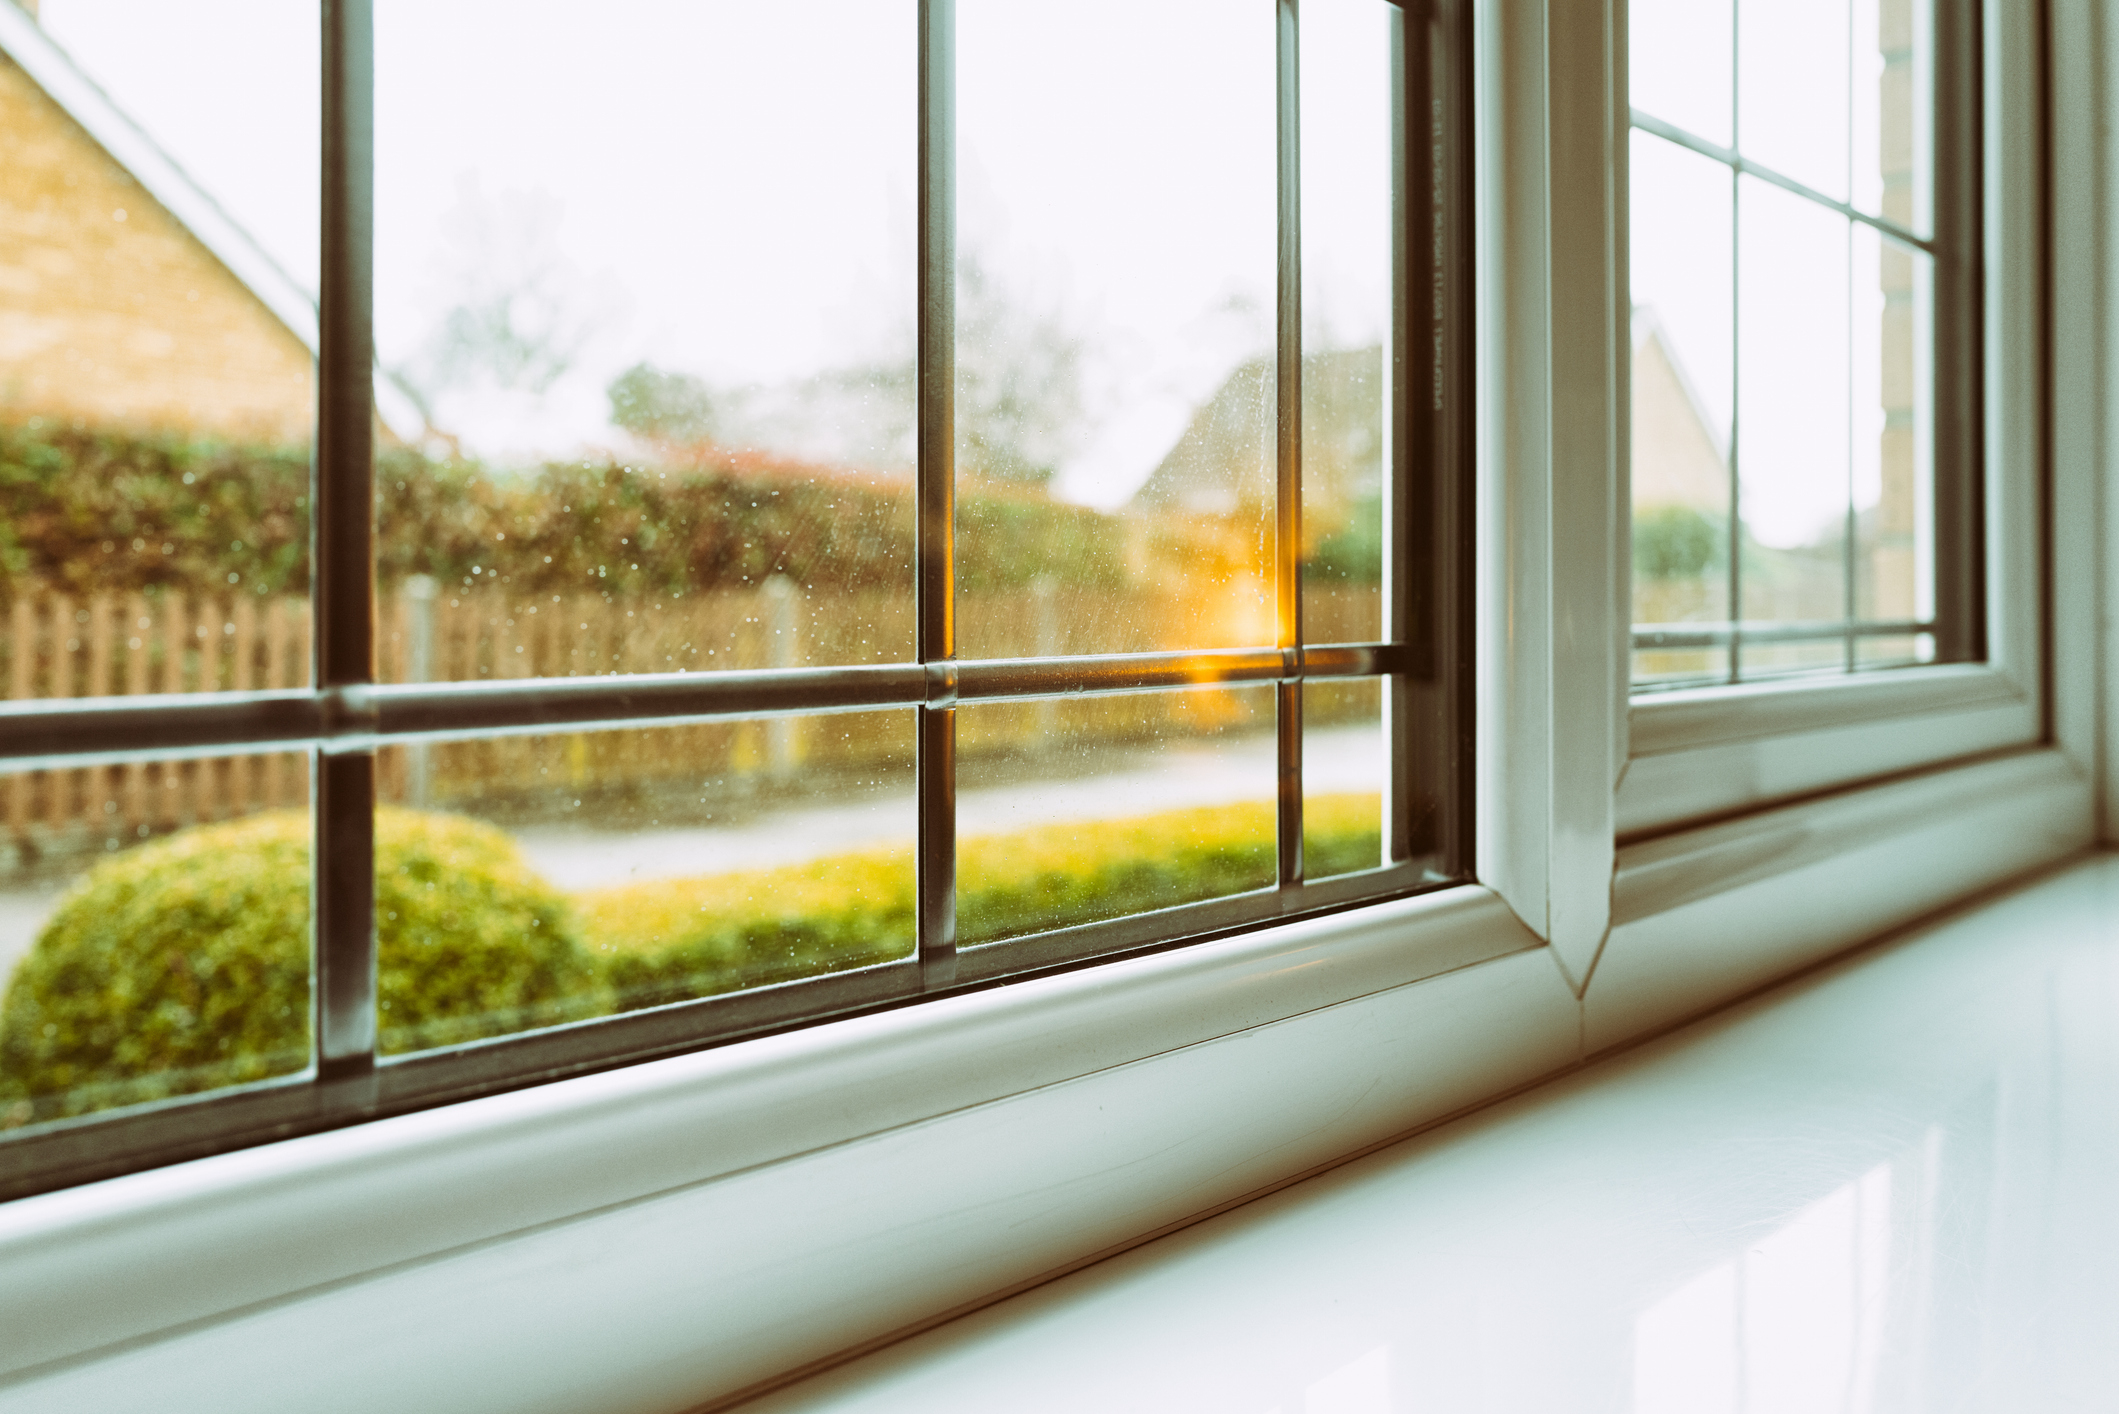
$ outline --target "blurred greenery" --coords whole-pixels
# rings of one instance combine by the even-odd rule
[[[1679,504],[1643,507],[1634,514],[1632,533],[1633,568],[1637,578],[1675,580],[1694,579],[1726,563],[1726,520]]]

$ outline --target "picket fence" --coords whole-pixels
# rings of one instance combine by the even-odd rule
[[[903,661],[911,655],[913,607],[903,594],[814,594],[779,578],[755,588],[662,596],[511,595],[498,586],[440,586],[419,578],[387,589],[379,603],[378,676],[384,682],[440,682]],[[537,819],[564,796],[567,810],[624,810],[659,795],[673,803],[731,792],[814,789],[910,768],[912,715],[903,710],[393,747],[380,754],[377,790],[385,801],[464,809],[495,818]],[[0,675],[12,700],[300,688],[311,681],[309,602],[299,596],[65,595],[18,589],[9,609]],[[301,752],[128,763],[0,777],[0,811],[19,868],[52,853],[105,850],[186,825],[307,803],[310,766]],[[1194,647],[1232,641],[1229,595],[1081,590],[1041,583],[1020,590],[964,596],[957,610],[966,656],[1021,656]],[[1093,750],[1124,742],[1218,733],[1270,721],[1270,689],[967,706],[959,716],[964,758]],[[1374,588],[1308,589],[1304,609],[1311,641],[1355,641],[1376,635]],[[1359,690],[1320,695],[1324,716],[1365,711]]]

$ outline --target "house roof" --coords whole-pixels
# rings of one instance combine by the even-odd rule
[[[314,355],[319,350],[319,318],[315,296],[292,277],[47,35],[38,23],[15,4],[0,2],[0,50],[36,84],[258,299]],[[410,396],[379,368],[375,375],[375,404],[383,425],[404,441],[418,440],[427,431],[425,420]]]

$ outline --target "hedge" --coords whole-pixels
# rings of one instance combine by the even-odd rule
[[[658,593],[758,585],[775,574],[827,592],[911,591],[914,523],[911,479],[712,449],[641,465],[607,457],[555,463],[516,473],[392,446],[378,454],[377,569],[385,584],[423,573],[453,585],[493,576],[516,592]],[[306,448],[254,447],[160,435],[0,425],[0,597],[29,585],[76,595],[142,592],[300,594],[308,590],[309,456]],[[959,496],[958,584],[967,593],[1024,586],[1040,576],[1080,587],[1119,588],[1140,552],[1132,519],[1058,501],[1020,486],[967,482]],[[1232,538],[1212,521],[1192,516],[1155,522],[1169,563],[1227,573]]]
[[[910,845],[870,849],[777,868],[592,889],[568,900],[534,873],[504,832],[461,817],[383,808],[377,818],[380,1045],[392,1054],[907,957],[915,944],[914,870]],[[0,1008],[0,1127],[291,1073],[308,1063],[309,820],[305,813],[284,812],[196,828],[99,864],[68,893],[11,980]],[[965,839],[959,857],[961,938],[976,943],[1267,887],[1274,878],[1275,807],[1264,800]],[[1375,865],[1379,852],[1378,796],[1312,796],[1305,805],[1308,872],[1315,878]]]
[[[310,851],[307,814],[280,811],[243,821],[195,828],[102,863],[71,889],[11,978],[0,1012],[0,1116],[16,1124],[286,1074],[308,1064]],[[565,898],[530,871],[504,832],[467,819],[387,809],[377,815],[379,990],[382,1050],[397,1052],[551,1024],[606,1010],[608,1003]]]
[[[908,956],[914,947],[915,887],[911,847],[873,849],[780,868],[607,887],[577,895],[589,944],[601,961],[621,1009],[652,1005]],[[1118,820],[1054,825],[962,840],[958,864],[960,942],[975,943],[1181,904],[1270,885],[1275,876],[1275,807],[1260,801],[1164,812]],[[1380,857],[1379,799],[1373,794],[1311,796],[1305,804],[1307,874],[1319,878],[1376,865]]]

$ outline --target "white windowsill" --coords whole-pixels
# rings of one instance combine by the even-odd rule
[[[1953,665],[1646,695],[1633,699],[1629,715],[1630,758],[1617,792],[1615,822],[1620,839],[1641,837],[1847,785],[2033,742],[2041,731],[2038,704],[2009,673],[1986,665]]]
[[[1481,888],[1447,892],[41,1196],[0,1207],[0,1401],[12,1410],[249,1409],[672,1410],[752,1389],[1136,1243],[1679,1022],[1959,897],[2078,851],[2091,839],[2089,788],[2061,753],[2036,749],[1819,800],[1624,850],[1615,895],[1619,915],[1583,999],[1505,906]]]

